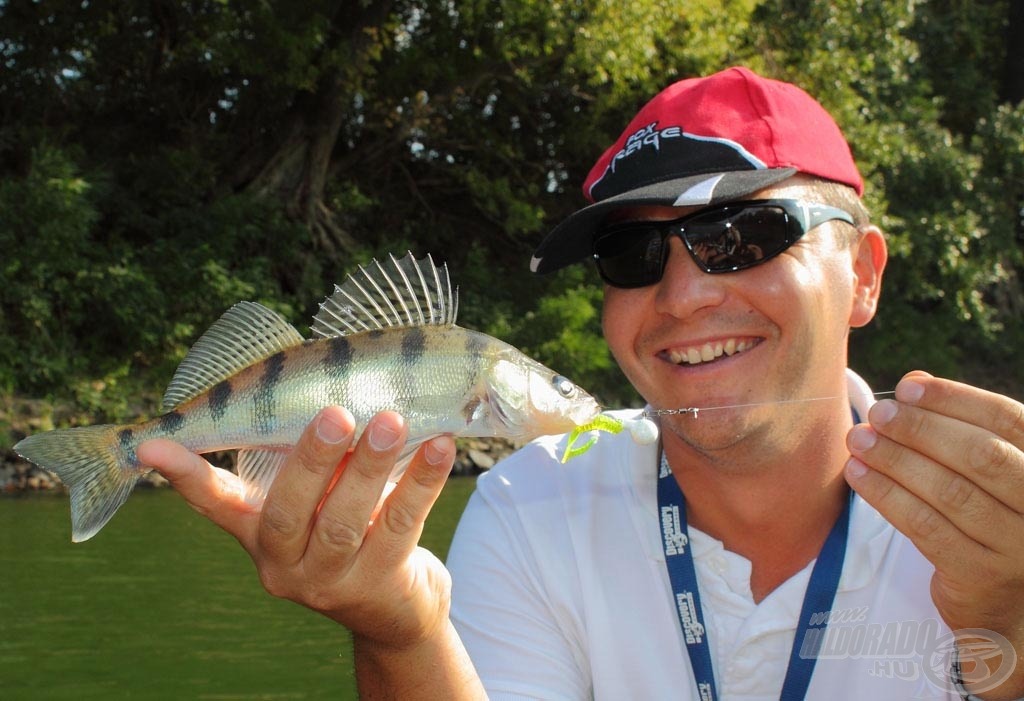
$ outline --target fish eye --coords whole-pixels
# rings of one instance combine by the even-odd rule
[[[576,393],[576,386],[569,380],[563,376],[557,375],[552,378],[552,384],[561,396],[565,398],[572,398]]]

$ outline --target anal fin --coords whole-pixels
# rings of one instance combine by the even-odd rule
[[[401,453],[396,460],[396,462],[389,476],[389,481],[397,481],[404,473],[407,469],[420,445],[430,439],[433,436],[429,436],[421,438],[411,438],[406,444]]]
[[[264,448],[242,449],[237,454],[237,472],[244,486],[244,500],[251,504],[261,504],[265,499],[274,480],[291,452],[289,448]],[[428,438],[413,438],[405,446],[389,476],[389,481],[397,481],[407,469],[416,451]]]
[[[290,449],[259,448],[239,450],[237,457],[237,472],[244,485],[244,499],[251,504],[260,504],[265,500],[270,487],[290,453]]]

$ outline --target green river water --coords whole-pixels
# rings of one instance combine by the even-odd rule
[[[229,536],[191,510],[171,489],[137,491],[104,530],[87,543],[71,544],[67,498],[53,495],[0,498],[0,700],[9,701],[24,699],[355,699],[349,636],[340,626],[295,604],[270,597],[260,586],[250,559]],[[452,478],[430,517],[422,544],[444,559],[455,526],[474,485],[472,478]]]

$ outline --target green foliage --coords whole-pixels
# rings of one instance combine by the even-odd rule
[[[366,256],[408,249],[446,259],[461,290],[462,322],[513,341],[612,404],[636,401],[600,339],[600,286],[585,266],[537,280],[525,272],[531,251],[550,225],[583,203],[576,187],[642,102],[670,81],[741,63],[803,86],[831,110],[848,136],[868,185],[865,199],[888,236],[892,258],[877,322],[854,335],[852,363],[881,387],[914,366],[1022,393],[1024,378],[1013,354],[1024,334],[1018,213],[1024,199],[1024,116],[1021,105],[1002,104],[1010,0],[908,2],[904,0],[739,0],[686,2],[381,0],[356,3],[89,2],[13,0],[0,4],[0,51],[7,71],[0,96],[0,388],[23,396],[61,395],[108,415],[140,410],[126,399],[142,389],[158,395],[190,343],[228,306],[243,298],[268,303],[303,327],[330,286]],[[308,196],[323,162],[320,198]]]
[[[295,294],[322,287],[316,276],[294,268],[309,232],[284,219],[272,204],[244,196],[230,196],[206,205],[189,196],[187,181],[158,201],[117,190],[108,202],[122,203],[117,220],[104,219],[95,201],[99,196],[66,154],[50,146],[34,151],[31,170],[25,178],[9,178],[0,182],[0,249],[16,254],[4,257],[0,272],[0,385],[21,393],[40,394],[61,393],[70,387],[84,401],[92,403],[87,391],[74,390],[97,381],[114,394],[118,385],[138,392],[137,385],[113,382],[131,369],[152,371],[150,382],[165,382],[188,347],[222,311],[241,299],[259,299],[289,315],[306,306],[306,298],[295,304]],[[168,160],[146,172],[160,182],[135,181],[132,186],[151,194],[173,180],[174,163]],[[103,220],[112,223],[100,230]]]
[[[83,280],[82,270],[96,269],[97,262],[89,244],[89,232],[99,216],[89,197],[89,184],[79,176],[70,158],[52,146],[42,146],[33,153],[33,165],[26,177],[0,181],[0,251],[4,252],[0,267],[0,387],[33,391],[65,383],[70,373],[80,369],[74,321],[88,316],[92,310],[88,296],[81,294],[82,282],[93,292],[88,280]]]
[[[1022,327],[1021,308],[1005,303],[1019,289],[1020,245],[1011,230],[1024,193],[1020,188],[1022,131],[1002,128],[996,135],[989,120],[1005,124],[1007,107],[995,108],[1006,45],[991,39],[1004,33],[1008,2],[917,3],[852,0],[825,3],[807,0],[764,2],[755,12],[757,31],[753,43],[780,75],[799,84],[823,101],[843,128],[867,183],[866,199],[877,222],[888,235],[890,257],[879,314],[871,327],[854,335],[852,363],[879,386],[888,386],[913,367],[956,378],[981,380],[992,386],[991,364],[1005,357],[1006,330]],[[1024,381],[1019,365],[1004,361],[1000,388],[1020,394]],[[999,173],[986,179],[985,170]]]
[[[509,338],[527,353],[554,368],[565,368],[565,373],[582,384],[606,406],[640,405],[635,392],[624,391],[622,379],[600,331],[601,287],[590,284],[580,284],[566,288],[561,294],[543,297],[535,308],[519,318],[510,331]]]

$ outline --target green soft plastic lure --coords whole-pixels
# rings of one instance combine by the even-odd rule
[[[569,460],[586,452],[597,443],[598,436],[593,435],[582,445],[574,446],[582,434],[592,432],[607,432],[613,434],[618,434],[625,428],[629,431],[634,441],[640,444],[650,444],[658,439],[658,428],[656,424],[645,416],[635,419],[620,419],[604,414],[599,414],[591,422],[578,426],[570,432],[564,455],[560,461],[564,464]]]

